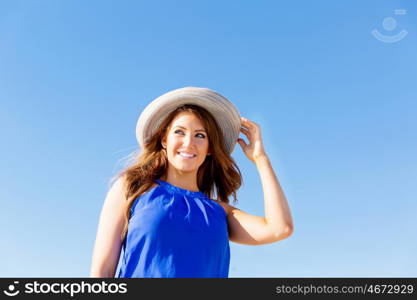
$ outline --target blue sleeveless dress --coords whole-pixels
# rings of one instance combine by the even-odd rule
[[[134,277],[147,278],[180,277],[185,278],[208,277],[224,278],[228,276],[230,260],[230,252],[226,214],[222,206],[202,193],[183,189],[161,180],[157,180],[158,185],[137,198],[131,208],[131,215],[128,225],[128,232],[122,246],[123,254],[119,263],[119,271],[115,277],[124,278],[130,278]]]

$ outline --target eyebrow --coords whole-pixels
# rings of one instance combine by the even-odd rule
[[[182,126],[176,125],[178,126],[173,127],[176,128],[180,128],[186,130],[188,129]],[[195,130],[197,132],[202,131],[200,132],[205,132],[205,130],[203,129],[199,129]]]

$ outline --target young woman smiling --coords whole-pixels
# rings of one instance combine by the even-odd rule
[[[206,88],[186,87],[169,92],[152,101],[140,115],[136,130],[137,138],[142,150],[134,163],[120,173],[108,193],[101,212],[93,255],[90,276],[96,277],[228,277],[230,260],[229,241],[250,245],[259,245],[276,242],[289,237],[293,231],[293,223],[289,206],[263,145],[260,126],[254,122],[241,117],[233,104],[219,93]],[[251,215],[230,204],[230,196],[236,202],[236,193],[242,182],[241,173],[231,154],[237,142],[248,159],[256,165],[262,184],[265,212],[265,216]],[[239,137],[239,133],[247,137],[248,143]]]

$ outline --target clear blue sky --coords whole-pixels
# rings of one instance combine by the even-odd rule
[[[417,163],[417,6],[414,1],[306,1],[90,1],[70,0],[54,1],[0,1],[0,237],[0,277],[88,277],[99,215],[110,179],[121,167],[120,160],[136,148],[135,127],[139,114],[150,101],[169,90],[186,86],[208,87],[218,91],[234,102],[243,116],[261,124],[266,148],[291,207],[296,230],[289,239],[269,245],[248,246],[231,243],[232,258],[229,277],[384,277],[417,276],[417,199],[416,195]],[[233,154],[244,176],[244,185],[239,192],[239,208],[253,214],[263,215],[263,198],[261,185],[255,166],[248,161],[237,145]],[[409,33],[395,44],[377,40],[371,32],[374,28],[386,36],[396,36],[404,29]],[[405,9],[407,14],[396,14],[395,9]]]

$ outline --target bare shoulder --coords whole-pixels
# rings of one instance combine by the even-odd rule
[[[113,181],[111,185],[110,190],[115,189],[121,190],[121,189],[125,188],[126,183],[126,179],[125,176],[119,176],[118,178]]]
[[[230,213],[234,210],[235,210],[239,209],[229,204],[224,202],[218,201],[217,203],[221,205],[225,211],[226,213],[226,215],[230,215]]]
[[[122,195],[122,193],[125,198],[126,201],[126,196],[125,194],[127,190],[127,184],[128,184],[125,176],[121,176],[115,180],[110,188],[109,193],[117,194]],[[153,183],[151,187],[148,190],[148,191],[159,185],[158,183]]]
[[[126,200],[125,195],[125,180],[123,177],[119,177],[113,182],[107,192],[107,195],[105,201],[106,205],[111,206],[113,207],[117,205],[124,204],[125,200]]]

